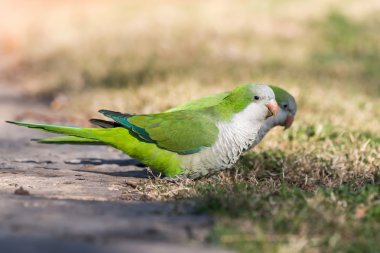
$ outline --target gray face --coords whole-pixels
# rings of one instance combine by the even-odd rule
[[[292,96],[288,96],[288,99],[285,99],[287,100],[279,104],[280,108],[285,111],[289,113],[290,115],[295,116],[297,112],[297,105],[295,100]]]

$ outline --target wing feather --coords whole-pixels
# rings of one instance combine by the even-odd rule
[[[167,113],[140,115],[135,115],[125,114],[104,110],[99,111],[132,131],[145,141],[155,143],[160,147],[170,151],[176,152],[180,154],[189,154],[198,152],[203,148],[212,146],[216,141],[218,134],[218,129],[212,117],[198,111],[182,111]]]

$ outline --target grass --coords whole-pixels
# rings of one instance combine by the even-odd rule
[[[290,187],[284,184],[281,188],[275,191],[263,193],[254,186],[245,184],[235,184],[217,188],[213,186],[203,188],[204,204],[201,208],[215,214],[220,218],[210,239],[213,243],[225,245],[243,252],[373,252],[377,252],[379,248],[379,239],[378,232],[380,228],[378,223],[380,206],[378,193],[380,189],[378,185],[365,186],[355,190],[343,185],[336,188],[326,189],[321,188],[312,192],[308,192],[295,187]],[[233,221],[221,217],[233,217]]]
[[[199,97],[231,89],[238,84],[255,81],[275,84],[285,88],[297,98],[299,110],[294,124],[290,130],[275,129],[253,150],[244,155],[234,169],[209,178],[196,181],[187,180],[175,183],[153,179],[136,186],[133,192],[141,194],[143,200],[175,201],[185,199],[194,200],[198,212],[206,212],[215,217],[215,226],[209,240],[212,244],[225,246],[243,252],[379,252],[380,228],[380,121],[380,57],[379,8],[377,2],[370,0],[364,5],[357,1],[315,1],[306,5],[303,1],[273,1],[263,2],[239,1],[239,4],[195,1],[189,2],[171,0],[169,5],[166,1],[155,1],[155,9],[149,1],[130,2],[116,1],[112,4],[97,2],[82,5],[69,2],[50,6],[50,12],[38,15],[40,20],[17,18],[19,25],[11,30],[26,34],[23,38],[5,37],[2,49],[8,52],[0,64],[1,80],[23,87],[25,95],[39,98],[63,114],[85,118],[97,116],[96,111],[101,108],[141,113],[157,112]]]
[[[281,149],[273,149],[244,156],[230,175],[197,184],[196,189],[199,210],[217,216],[217,221],[209,242],[223,245],[241,252],[377,252],[380,246],[379,241],[380,195],[379,152],[375,150],[379,145],[378,139],[368,143],[368,136],[364,133],[342,133],[327,127],[318,133],[310,125],[287,134],[296,145],[288,143]],[[301,146],[302,140],[313,143],[313,150],[307,150],[311,145]]]

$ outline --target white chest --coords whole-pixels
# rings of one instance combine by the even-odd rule
[[[232,167],[237,161],[242,153],[252,146],[256,138],[258,132],[265,120],[259,121],[246,115],[249,112],[242,112],[234,117],[231,121],[218,123],[217,126],[219,130],[218,138],[215,144],[209,148],[205,148],[199,152],[191,155],[186,155],[182,157],[182,166],[185,172],[191,177],[198,177],[217,171]]]

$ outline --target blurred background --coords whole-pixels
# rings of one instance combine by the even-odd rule
[[[266,1],[188,0],[144,0],[136,1],[64,0],[0,0],[0,118],[87,126],[87,118],[98,116],[97,111],[102,108],[132,113],[159,112],[196,98],[232,89],[238,85],[251,82],[273,84],[284,88],[296,97],[299,109],[294,124],[290,130],[274,129],[257,148],[244,156],[234,171],[222,173],[219,177],[176,185],[154,180],[132,188],[140,201],[174,201],[185,198],[195,200],[201,211],[214,217],[215,224],[207,241],[243,252],[378,252],[380,237],[380,188],[380,0],[270,0]],[[129,204],[131,187],[123,182],[120,203]],[[8,127],[8,134],[0,133],[3,141],[17,135],[18,128]],[[76,199],[75,194],[68,193],[67,199]],[[108,180],[125,180],[117,176]]]
[[[3,84],[20,86],[25,96],[35,97],[56,109],[85,117],[94,114],[100,107],[131,112],[157,112],[198,97],[230,89],[241,83],[258,82],[279,85],[289,90],[299,101],[300,112],[297,121],[318,122],[325,120],[340,125],[375,131],[378,126],[380,83],[380,2],[375,0],[362,1],[344,0],[312,1],[289,0],[257,1],[145,1],[48,1],[40,0],[32,1],[2,0],[0,11],[0,55],[0,79]]]

